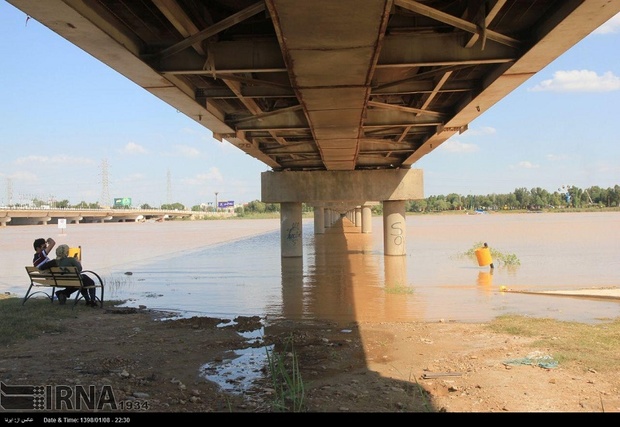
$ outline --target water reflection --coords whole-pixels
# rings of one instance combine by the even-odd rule
[[[493,270],[489,270],[491,271],[481,271],[478,273],[477,284],[481,287],[486,291],[491,291],[492,289]]]
[[[303,257],[293,257],[291,258],[281,258],[281,271],[282,307],[282,317],[286,318],[293,317],[298,317],[298,313],[303,313],[304,291],[304,278]]]

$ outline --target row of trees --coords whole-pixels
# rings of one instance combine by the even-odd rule
[[[564,187],[552,193],[539,187],[530,189],[524,188],[517,188],[511,194],[470,195],[465,196],[455,193],[445,195],[431,196],[425,199],[408,201],[406,207],[407,212],[430,212],[457,210],[516,210],[525,209],[534,210],[558,208],[611,207],[620,207],[620,185],[604,189],[598,186],[582,189],[575,186]],[[281,211],[278,203],[264,203],[256,200],[235,208],[236,215],[275,213]],[[101,209],[99,202],[93,203],[82,202],[71,206],[68,200],[54,201],[52,208]],[[183,203],[162,204],[159,208],[152,207],[148,204],[141,204],[140,209],[187,210]],[[214,211],[212,206],[205,207],[205,204],[192,206],[190,210],[195,212]],[[39,208],[49,206],[49,202],[37,199],[33,199],[32,206]],[[303,204],[303,212],[311,212],[313,207]],[[381,214],[381,206],[373,206],[373,212]]]
[[[603,188],[595,186],[586,189],[582,189],[575,186],[568,186],[552,193],[539,187],[530,189],[524,188],[517,188],[511,193],[505,194],[473,195],[464,196],[454,193],[446,195],[432,196],[423,200],[416,200],[408,202],[407,211],[414,212],[460,210],[509,210],[522,209],[535,210],[561,208],[610,207],[620,207],[620,185],[616,185],[612,188]]]
[[[457,210],[535,210],[560,208],[611,207],[620,207],[620,185],[616,185],[612,188],[603,188],[596,186],[584,189],[573,186],[566,187],[552,193],[539,187],[530,189],[524,188],[517,188],[511,193],[505,194],[471,195],[464,196],[456,193],[445,195],[431,196],[425,199],[408,201],[406,205],[406,212],[430,212]],[[259,201],[254,201],[236,209],[237,214],[279,212],[279,204],[266,204]],[[382,205],[376,205],[371,208],[375,214],[380,214],[382,210]],[[303,204],[303,212],[311,212],[313,207]]]

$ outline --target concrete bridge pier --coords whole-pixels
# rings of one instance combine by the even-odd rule
[[[362,233],[371,233],[372,231],[372,213],[371,206],[368,204],[364,204],[361,209],[361,221]]]
[[[326,228],[330,228],[333,224],[334,220],[334,211],[328,208],[325,212],[325,226]]]
[[[330,227],[340,224],[343,216],[348,218],[358,227],[362,226],[362,232],[370,233],[372,219],[370,204],[377,201],[383,201],[384,255],[401,256],[406,254],[405,238],[406,234],[405,211],[406,201],[424,199],[422,170],[417,169],[395,169],[391,170],[323,171],[299,171],[265,172],[261,174],[261,200],[266,203],[281,203],[281,257],[301,257],[303,253],[301,204],[304,202],[319,207],[324,205],[323,224]],[[319,210],[315,208],[315,231],[322,231]]]
[[[324,234],[325,230],[325,208],[321,205],[314,207],[314,234]]]
[[[281,219],[280,223],[281,227],[281,257],[303,257],[302,226],[302,202],[286,202],[281,204]]]
[[[40,217],[36,218],[33,218],[33,222],[34,220],[37,225],[44,225],[48,224],[51,220],[51,217]]]
[[[357,206],[354,211],[355,217],[355,225],[357,228],[361,228],[362,224],[362,211],[361,206]]]
[[[401,256],[406,255],[406,228],[405,217],[406,213],[404,200],[398,200],[396,201],[384,201],[383,206],[383,219],[384,241],[384,254],[392,256]]]

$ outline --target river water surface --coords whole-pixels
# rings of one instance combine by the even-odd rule
[[[280,231],[273,231],[236,241],[195,249],[181,255],[160,258],[137,266],[128,274],[117,272],[108,278],[107,298],[129,299],[127,306],[145,305],[150,308],[177,311],[184,316],[206,316],[232,318],[241,315],[280,319],[330,320],[343,325],[353,321],[441,321],[483,322],[503,314],[516,314],[590,323],[608,320],[620,316],[620,300],[604,300],[504,292],[500,290],[527,291],[620,287],[620,213],[595,213],[447,215],[407,216],[406,257],[383,256],[382,218],[374,217],[371,233],[364,233],[347,220],[325,230],[324,234],[315,235],[312,219],[303,220],[303,258],[280,258]],[[480,242],[487,242],[489,246],[503,254],[513,254],[519,265],[506,265],[495,259],[495,269],[478,266],[476,259],[463,255]]]

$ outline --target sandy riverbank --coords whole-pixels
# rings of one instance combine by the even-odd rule
[[[93,270],[102,275],[130,270],[134,266],[155,260],[161,257],[190,252],[207,246],[219,244],[279,230],[279,219],[247,219],[245,220],[187,221],[131,223],[79,224],[68,224],[66,229],[62,230],[55,225],[9,226],[0,228],[0,292],[23,293],[28,282],[24,266],[31,264],[34,252],[32,244],[35,239],[51,237],[56,241],[56,245],[82,246],[82,263],[85,269]]]

